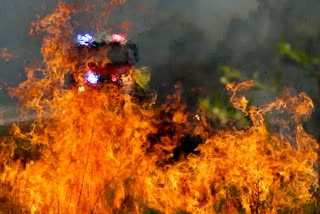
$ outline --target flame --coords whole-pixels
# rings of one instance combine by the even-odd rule
[[[22,115],[35,114],[36,119],[29,130],[23,130],[23,126],[12,124],[10,137],[1,139],[1,145],[7,145],[1,150],[0,157],[2,161],[0,179],[0,209],[26,213],[143,213],[147,212],[174,213],[182,211],[189,213],[276,213],[285,208],[298,208],[304,204],[314,202],[313,195],[317,186],[318,177],[314,167],[317,159],[318,142],[304,130],[301,122],[310,116],[313,108],[312,100],[304,92],[294,97],[288,94],[272,103],[261,106],[248,106],[248,99],[240,93],[251,88],[254,83],[250,81],[226,85],[227,90],[231,92],[230,100],[236,108],[242,111],[251,118],[253,126],[247,129],[237,130],[233,128],[209,132],[208,123],[202,114],[194,114],[187,111],[181,97],[182,91],[181,85],[176,85],[176,93],[168,97],[168,102],[158,107],[139,104],[129,95],[112,84],[97,90],[87,90],[81,93],[76,89],[64,89],[64,75],[77,70],[75,54],[69,54],[72,49],[67,41],[73,33],[70,23],[73,14],[78,11],[64,3],[60,3],[57,10],[32,25],[34,32],[45,32],[41,51],[43,55],[44,65],[42,69],[43,77],[38,79],[34,74],[35,68],[26,68],[28,79],[17,87],[10,90],[11,94],[18,97]],[[294,130],[288,138],[282,136],[282,132],[274,133],[269,131],[264,119],[267,114],[274,111],[287,112],[292,119]],[[12,151],[19,141],[32,155],[12,162]],[[2,207],[2,201],[7,202]]]
[[[2,59],[6,62],[8,62],[14,58],[18,58],[17,57],[16,55],[9,52],[8,53],[8,49],[6,48],[2,48],[1,51],[0,55]]]
[[[122,29],[123,29],[127,31],[130,29],[131,25],[132,24],[128,21],[123,21],[121,24]]]

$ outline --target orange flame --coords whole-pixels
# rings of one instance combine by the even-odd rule
[[[18,57],[17,56],[11,53],[9,53],[7,48],[2,48],[1,51],[0,55],[2,59],[6,62],[8,62],[14,58]]]

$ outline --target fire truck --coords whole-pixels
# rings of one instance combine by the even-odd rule
[[[134,93],[140,93],[144,92],[150,80],[150,73],[146,67],[142,67],[138,68],[134,66],[139,60],[138,50],[137,45],[129,41],[128,42],[125,34],[118,33],[112,34],[108,37],[100,41],[96,41],[94,37],[90,33],[78,34],[76,40],[77,44],[76,51],[76,57],[78,62],[72,74],[71,81],[73,86],[74,86],[80,91],[84,91],[88,89],[99,88],[107,84],[114,84],[120,88],[127,87],[130,92],[134,91]]]

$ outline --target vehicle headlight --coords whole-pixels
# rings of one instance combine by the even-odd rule
[[[98,83],[100,76],[100,75],[95,73],[90,70],[90,71],[87,72],[85,76],[86,81],[92,84],[94,84]]]

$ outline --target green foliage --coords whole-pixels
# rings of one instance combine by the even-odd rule
[[[278,47],[278,52],[282,60],[290,62],[295,65],[303,68],[304,72],[301,72],[301,78],[303,78],[303,76],[307,74],[311,74],[314,82],[315,87],[313,87],[313,91],[314,95],[318,97],[320,92],[319,91],[318,83],[320,82],[320,71],[319,73],[320,65],[320,56],[311,55],[306,52],[307,51],[303,49],[293,45],[287,42],[281,42]]]
[[[221,66],[220,64],[220,70],[221,70],[223,74],[220,78],[220,83],[225,84],[227,84],[234,81],[240,81],[253,80],[254,84],[253,89],[256,90],[266,90],[273,93],[279,93],[280,88],[280,84],[282,77],[282,76],[281,72],[277,72],[274,78],[274,82],[272,87],[264,83],[260,80],[259,73],[255,72],[251,77],[247,77],[244,73],[238,70],[228,66],[222,64]]]
[[[278,49],[280,56],[285,57],[295,62],[304,66],[304,67],[308,67],[309,63],[309,58],[304,51],[299,49],[295,48],[292,47],[291,44],[285,42],[281,42],[278,47]]]
[[[248,126],[249,122],[245,115],[241,112],[234,109],[234,107],[226,97],[221,96],[221,93],[217,92],[213,92],[212,97],[210,98],[200,98],[199,103],[200,107],[212,113],[209,119],[216,121],[218,120],[221,126],[224,126],[230,119],[236,121],[237,126],[240,128]],[[274,78],[272,87],[264,83],[260,80],[258,72],[254,73],[252,77],[248,77],[242,72],[226,65],[220,64],[220,70],[222,73],[219,80],[221,84],[225,85],[234,81],[239,81],[254,80],[254,85],[252,89],[255,90],[262,90],[271,92],[273,94],[280,94],[280,85],[282,77],[282,72],[277,72]]]
[[[320,66],[320,57],[318,56],[311,56],[307,54],[305,50],[299,48],[294,46],[289,43],[285,42],[281,42],[278,47],[278,51],[280,56],[281,57],[297,64],[303,67],[304,68],[309,70],[318,77],[319,77],[319,73],[315,71],[314,66]]]
[[[291,65],[301,69],[300,72],[295,73],[296,75],[296,79],[306,80],[306,76],[309,76],[308,82],[310,82],[306,87],[316,106],[315,110],[318,111],[319,100],[318,98],[320,95],[320,71],[319,73],[320,65],[320,56],[308,53],[307,49],[301,45],[295,44],[291,44],[283,40],[278,46],[278,54],[281,60]],[[316,115],[307,126],[309,132],[318,135],[318,131],[317,127],[319,126],[318,122],[319,120]],[[317,115],[318,113],[313,114]]]
[[[148,67],[145,66],[140,68],[135,69],[133,76],[133,78],[138,85],[143,89],[144,89],[148,88],[150,81],[151,77],[150,76],[150,71]]]
[[[214,92],[212,97],[211,98],[201,98],[199,99],[199,103],[200,107],[210,112],[209,116],[208,114],[209,119],[219,122],[221,126],[222,126],[226,125],[229,120],[233,120],[237,121],[237,125],[240,127],[244,127],[248,125],[249,123],[247,119],[245,118],[244,114],[239,111],[236,111],[233,106],[228,99],[229,98],[223,98],[220,93],[216,92]]]

